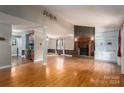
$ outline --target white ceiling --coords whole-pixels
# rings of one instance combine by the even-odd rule
[[[18,32],[27,31],[31,31],[36,27],[39,25],[26,20],[13,16],[0,12],[0,23],[3,23],[12,25],[13,29],[13,32]]]
[[[17,17],[6,14],[2,12],[0,12],[0,23],[2,23],[14,25],[33,25],[35,24],[31,22]]]
[[[118,6],[120,5],[93,5],[95,6],[91,5],[48,5],[44,6],[44,7],[50,10],[58,15],[62,17],[68,21],[75,25],[79,25],[92,26],[109,26],[107,25],[117,26],[123,23],[124,19],[124,6],[122,5]]]
[[[95,6],[77,5],[50,5],[52,6],[48,5],[43,6],[48,9],[54,13],[75,25],[92,26],[105,26],[112,25],[117,26],[123,23],[124,19],[124,6],[111,6],[113,5],[106,6],[108,5],[104,6],[100,6],[100,5]],[[35,24],[29,21],[19,18],[18,18],[14,16],[8,15],[4,13],[0,12],[0,23],[13,24],[13,28],[16,32],[25,31],[31,31],[37,27],[38,25],[39,24]],[[55,32],[54,36],[57,37]]]
[[[2,12],[0,12],[0,23],[8,24],[12,25],[12,31],[13,33],[11,34],[14,34],[14,32],[19,33],[24,32],[29,33],[27,32],[37,31],[35,30],[40,28],[40,26],[39,25],[26,20],[24,20],[24,19],[9,15]],[[51,32],[47,32],[47,35],[51,38],[56,38],[64,36],[61,34],[62,35],[58,34],[60,35],[56,34],[56,32],[52,32],[52,35]],[[70,36],[70,34],[68,35],[64,35],[66,38],[66,36]]]

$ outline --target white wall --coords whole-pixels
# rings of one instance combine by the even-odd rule
[[[11,36],[12,26],[10,25],[4,24],[0,24],[0,37],[3,37],[7,40],[3,41],[0,41],[0,68],[6,66],[10,66],[11,64]]]
[[[107,62],[112,62],[117,63],[117,53],[118,49],[117,51],[118,47],[118,28],[109,27],[103,28],[104,27],[99,28],[101,27],[96,27],[95,30],[95,59],[100,60],[105,60]],[[113,43],[110,45],[108,45],[108,41],[109,42]]]
[[[48,45],[48,49],[56,49],[56,38],[51,38],[50,40],[49,38]]]
[[[64,38],[65,51],[66,50],[74,50],[74,38],[75,37],[72,36]]]

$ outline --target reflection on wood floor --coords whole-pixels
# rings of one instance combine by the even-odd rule
[[[75,58],[70,57],[54,56],[49,56],[48,58],[48,62],[47,64],[43,64],[40,62],[33,63],[35,62],[33,62],[16,66],[12,68],[8,68],[6,69],[0,70],[0,86],[44,86],[42,87],[49,86],[58,86],[56,87],[62,86],[66,87],[67,86],[83,86],[81,87],[86,86],[124,86],[124,76],[120,74],[120,67],[115,64],[105,62],[101,62],[95,61],[91,59]],[[18,60],[14,59],[17,61],[20,61]]]
[[[33,61],[23,58],[19,56],[20,57],[14,56],[12,58],[12,66],[15,66],[27,63],[29,63],[33,62]]]

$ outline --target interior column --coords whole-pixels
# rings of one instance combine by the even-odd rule
[[[43,56],[43,63],[47,63],[47,48],[48,50],[47,41],[47,34],[46,36],[47,27],[44,27],[43,30],[43,49],[42,47],[43,53],[42,52]]]
[[[124,53],[123,55],[124,51],[124,24],[123,27],[121,31],[122,35],[121,33],[122,38],[121,43],[122,57],[122,58],[121,61],[122,59],[121,64],[121,74],[124,74]]]

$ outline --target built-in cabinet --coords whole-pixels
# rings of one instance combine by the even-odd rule
[[[100,60],[104,60],[108,62],[112,62],[117,63],[117,58],[118,44],[118,29],[114,28],[96,28],[95,35],[95,59]]]

